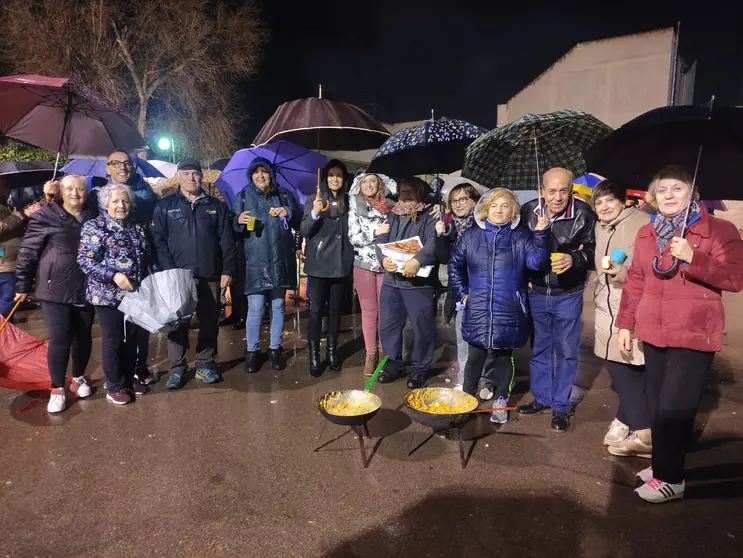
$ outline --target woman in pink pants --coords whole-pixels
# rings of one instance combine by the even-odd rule
[[[384,175],[374,174],[360,174],[355,179],[349,192],[349,216],[348,221],[349,237],[355,253],[353,277],[361,308],[363,334],[366,348],[365,375],[372,375],[378,363],[378,333],[379,299],[384,273],[376,255],[375,242],[376,236],[387,232],[389,226],[385,224],[385,220],[394,203],[387,198],[396,194],[397,188],[395,181]]]

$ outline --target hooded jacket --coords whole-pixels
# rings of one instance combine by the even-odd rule
[[[475,219],[476,225],[465,230],[457,243],[448,265],[449,283],[459,303],[467,297],[463,312],[462,337],[467,343],[484,348],[514,349],[522,347],[529,340],[530,322],[527,300],[528,272],[543,269],[549,262],[548,242],[549,230],[531,232],[518,218],[516,222],[505,225],[495,225]]]
[[[305,275],[322,278],[341,278],[349,276],[353,267],[354,255],[348,232],[349,201],[348,196],[349,174],[344,164],[338,160],[330,160],[322,171],[320,192],[323,205],[328,204],[328,209],[315,216],[313,210],[314,196],[309,196],[305,206],[300,229],[302,235],[307,241],[305,252],[306,256],[304,267]],[[343,173],[343,186],[336,196],[330,191],[327,180],[331,168],[340,168]]]
[[[236,259],[231,215],[226,207],[215,198],[202,193],[193,203],[179,189],[176,194],[165,198],[156,206],[151,231],[159,265],[165,270],[172,269],[190,269],[196,278],[212,281],[219,281],[222,275],[234,276]]]
[[[549,252],[554,253],[565,253],[571,255],[573,265],[568,271],[558,274],[551,271],[551,266],[547,265],[545,269],[531,272],[529,276],[534,292],[541,294],[556,295],[570,294],[580,291],[584,288],[588,273],[593,268],[595,247],[594,229],[597,217],[590,206],[573,195],[565,211],[551,222],[549,241]],[[540,199],[525,203],[521,211],[521,221],[533,231],[540,214]]]
[[[277,186],[274,166],[266,159],[258,157],[247,168],[247,186],[232,200],[233,226],[237,236],[243,239],[246,266],[245,283],[245,294],[249,295],[277,288],[290,289],[296,288],[296,260],[293,235],[289,226],[295,216],[295,205],[289,192]],[[252,175],[257,167],[264,167],[272,177],[269,191],[265,193],[256,187],[252,180]],[[246,226],[238,222],[239,216],[246,211],[256,218],[254,230],[249,232]],[[270,216],[269,209],[284,207],[289,215],[286,219]]]
[[[369,174],[363,173],[355,178],[349,192],[349,204],[348,227],[349,237],[355,253],[354,266],[380,274],[384,271],[377,257],[376,244],[374,233],[384,222],[387,216],[381,213],[366,202],[360,190],[361,181]],[[376,174],[381,182],[382,196],[389,198],[397,194],[397,183],[386,175]]]
[[[602,258],[611,255],[614,249],[622,250],[628,256],[622,264],[616,276],[611,276],[599,271],[594,296],[595,318],[595,336],[594,351],[597,356],[603,359],[639,366],[645,364],[641,345],[636,340],[631,357],[624,356],[619,349],[616,338],[618,330],[615,323],[619,310],[625,278],[632,263],[636,237],[639,230],[651,221],[648,214],[636,208],[625,208],[613,222],[606,224],[597,220],[595,232],[596,241],[595,268],[600,271]]]
[[[35,296],[38,300],[63,304],[85,305],[86,301],[85,294],[85,275],[78,264],[77,260],[83,224],[96,216],[96,211],[85,204],[80,221],[57,203],[48,203],[44,207],[32,214],[19,251],[16,270],[16,293],[30,294],[35,281]]]
[[[739,292],[743,289],[743,242],[735,226],[728,221],[710,216],[705,208],[701,208],[699,214],[691,220],[685,236],[694,250],[691,265],[681,265],[679,271],[669,279],[653,273],[652,260],[658,255],[660,269],[668,269],[672,263],[670,242],[661,255],[656,245],[657,236],[653,222],[641,228],[636,238],[633,261],[624,282],[619,314],[615,322],[616,328],[632,330],[637,338],[658,347],[684,348],[704,352],[716,352],[722,350],[725,319],[722,291]]]

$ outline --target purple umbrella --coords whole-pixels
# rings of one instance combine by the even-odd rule
[[[315,194],[317,186],[317,172],[318,164],[323,168],[327,162],[327,158],[309,150],[287,141],[279,142],[256,147],[239,150],[234,154],[215,183],[228,205],[248,184],[247,169],[255,158],[262,157],[268,160],[274,165],[278,184],[292,193],[303,206],[308,195]]]

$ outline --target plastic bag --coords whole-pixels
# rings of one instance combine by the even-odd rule
[[[191,271],[184,269],[173,269],[156,273],[145,278],[137,291],[125,295],[118,308],[124,314],[126,319],[130,321],[152,333],[166,333],[171,332],[190,320],[191,314],[195,311],[197,303],[197,295],[196,284]]]

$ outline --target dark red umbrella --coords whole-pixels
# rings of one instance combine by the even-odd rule
[[[104,157],[116,150],[132,152],[145,148],[145,141],[130,118],[123,113],[121,109],[108,99],[96,92],[67,78],[56,78],[34,75],[0,76],[0,134],[58,153],[68,158],[87,158]]]
[[[363,110],[351,104],[322,98],[322,89],[320,88],[319,97],[315,97],[291,101],[281,105],[263,127],[253,142],[255,146],[286,140],[309,149],[357,151],[369,149],[377,149],[391,135],[386,128]]]

